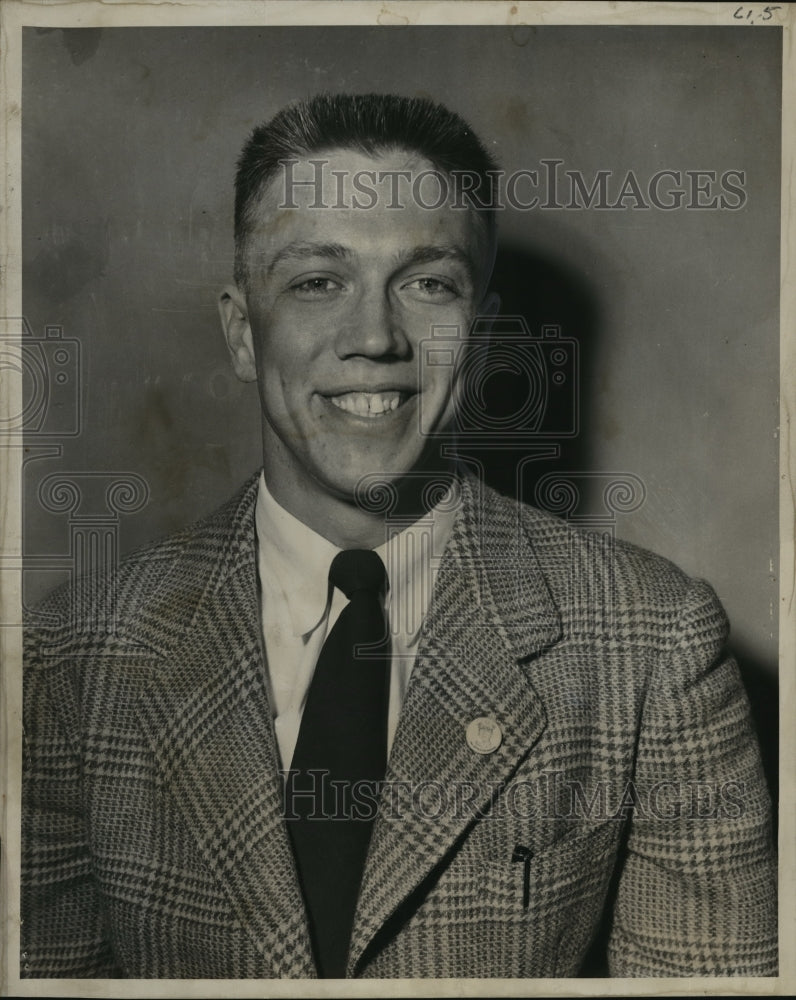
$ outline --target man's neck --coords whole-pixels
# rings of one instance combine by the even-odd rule
[[[397,523],[406,526],[426,515],[442,497],[446,487],[456,476],[453,464],[442,470],[425,473],[415,470],[412,475],[396,481],[373,484],[361,497],[334,495],[324,491],[299,491],[287,489],[279,477],[270,477],[267,463],[264,470],[269,491],[278,504],[303,523],[341,549],[356,548],[374,549],[385,543]]]

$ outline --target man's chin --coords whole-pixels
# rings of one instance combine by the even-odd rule
[[[341,501],[364,512],[384,514],[389,513],[397,503],[403,483],[412,477],[412,473],[404,470],[399,471],[382,469],[378,471],[359,471],[325,480],[321,483],[326,492],[336,497]]]
[[[341,501],[370,515],[386,516],[392,514],[400,515],[412,513],[423,514],[436,500],[429,502],[429,497],[439,498],[440,487],[447,483],[452,471],[448,464],[436,462],[433,466],[417,463],[409,469],[385,469],[363,472],[343,478],[338,477],[333,484],[328,484],[331,490]]]

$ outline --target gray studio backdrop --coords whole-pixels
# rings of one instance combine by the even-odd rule
[[[532,328],[554,323],[580,344],[580,434],[564,443],[558,469],[580,473],[581,501],[568,515],[584,519],[605,516],[603,473],[626,473],[646,489],[642,504],[612,513],[616,535],[654,549],[715,586],[731,617],[733,642],[759,701],[777,668],[777,541],[780,30],[763,28],[658,27],[198,28],[27,30],[24,38],[23,141],[24,312],[33,337],[78,341],[81,410],[74,421],[65,411],[77,403],[53,388],[49,426],[30,435],[26,481],[26,600],[31,603],[68,573],[70,506],[42,495],[41,483],[54,472],[133,473],[149,486],[147,506],[112,513],[120,553],[186,524],[227,498],[259,462],[258,406],[254,387],[238,385],[230,371],[216,316],[215,295],[232,273],[232,179],[237,152],[251,128],[291,99],[321,91],[391,91],[437,98],[468,118],[508,173],[554,160],[589,184],[608,170],[611,202],[630,171],[648,202],[648,182],[658,171],[712,171],[677,209],[643,208],[630,189],[624,208],[554,208],[500,213],[502,250],[496,278],[507,311],[524,313]],[[516,453],[490,458],[492,480],[511,490]],[[557,466],[528,464],[517,487],[532,501],[536,482]],[[58,436],[57,419],[75,423],[74,434]],[[720,187],[726,171],[742,172],[729,180],[741,193]],[[711,206],[722,193],[725,209]]]

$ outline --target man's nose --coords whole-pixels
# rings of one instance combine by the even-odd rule
[[[339,358],[358,356],[384,359],[393,358],[405,360],[411,352],[410,341],[405,332],[398,308],[392,303],[388,292],[376,291],[370,293],[364,293],[352,302],[350,311],[341,324],[337,333],[335,346]]]

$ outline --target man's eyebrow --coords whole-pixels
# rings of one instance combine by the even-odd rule
[[[459,263],[466,267],[471,278],[475,269],[471,257],[461,247],[451,244],[435,244],[416,247],[406,253],[398,254],[398,261],[401,266],[408,266],[414,264],[423,264],[449,260]]]
[[[306,260],[313,258],[324,258],[340,260],[350,260],[355,254],[350,248],[338,243],[312,242],[300,241],[292,243],[280,248],[269,263],[267,271],[269,276],[282,261]],[[449,260],[462,264],[472,278],[475,270],[471,257],[459,246],[452,244],[431,244],[417,246],[396,256],[396,266],[404,267],[416,264],[426,264]]]
[[[275,254],[268,266],[267,273],[270,275],[279,263],[286,260],[305,260],[310,258],[321,257],[336,259],[347,259],[351,257],[351,251],[341,244],[333,243],[307,242],[294,242],[283,247]]]

